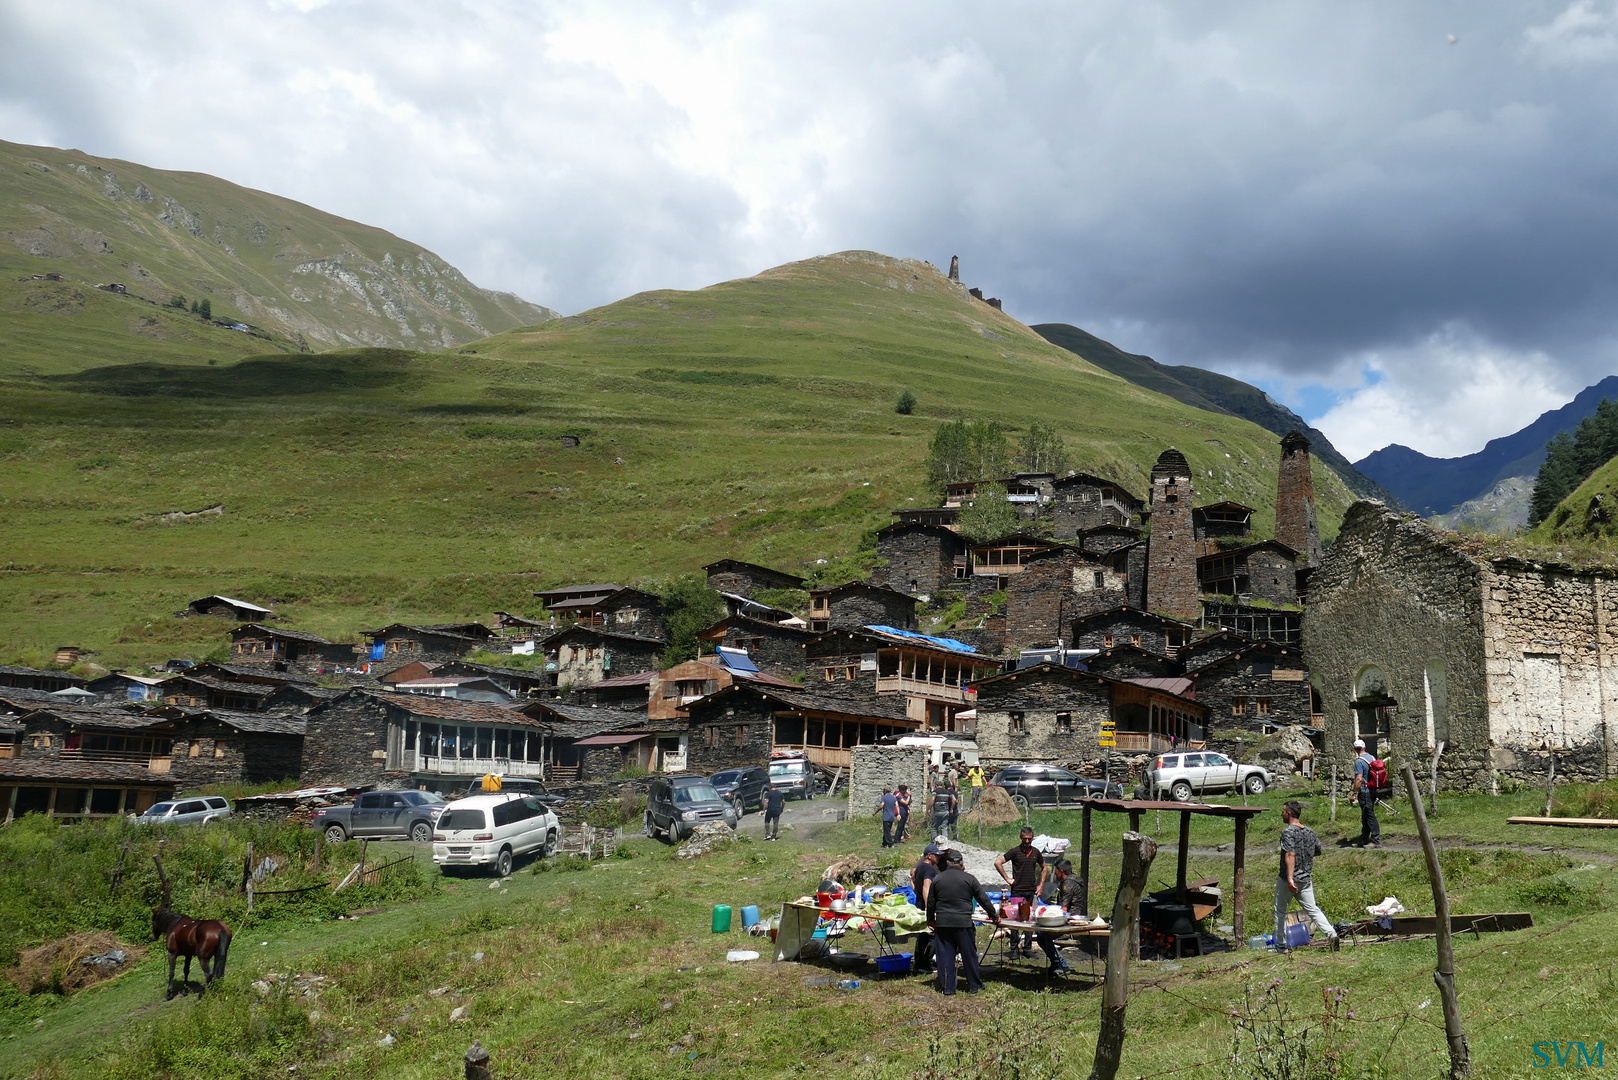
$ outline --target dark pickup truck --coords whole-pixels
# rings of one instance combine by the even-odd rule
[[[321,808],[314,811],[310,826],[322,831],[329,842],[338,843],[351,838],[407,838],[420,843],[430,843],[437,818],[447,804],[442,797],[434,793],[415,790],[366,792],[358,796],[353,805]]]

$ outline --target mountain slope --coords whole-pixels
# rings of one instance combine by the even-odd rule
[[[1395,502],[1391,494],[1359,471],[1332,445],[1326,435],[1259,389],[1234,378],[1195,367],[1165,365],[1147,356],[1127,353],[1071,324],[1036,324],[1030,328],[1048,340],[1129,381],[1198,408],[1244,418],[1280,436],[1292,430],[1302,431],[1311,439],[1313,456],[1332,469],[1348,488],[1360,497]]]
[[[376,228],[343,219],[299,203],[202,174],[165,171],[64,150],[0,142],[0,338],[11,361],[37,365],[53,358],[50,341],[66,317],[77,319],[76,333],[99,333],[101,348],[136,347],[172,332],[173,315],[147,304],[102,313],[95,307],[42,300],[34,275],[61,273],[65,280],[55,293],[86,292],[99,283],[122,283],[133,297],[164,304],[177,294],[210,301],[215,321],[248,323],[288,347],[389,346],[431,350],[459,345],[500,331],[553,318],[555,313],[511,295],[480,289],[432,252]]]
[[[1531,482],[1545,458],[1546,444],[1559,432],[1571,430],[1592,413],[1604,398],[1618,398],[1618,376],[1610,376],[1580,392],[1568,405],[1546,412],[1518,432],[1489,441],[1480,452],[1456,458],[1434,458],[1399,444],[1392,444],[1355,463],[1359,470],[1390,490],[1407,507],[1425,516],[1450,513],[1462,502],[1483,496],[1503,480],[1523,476]]]
[[[1597,470],[1559,504],[1545,520],[1528,534],[1530,539],[1553,543],[1586,541],[1593,542],[1610,542],[1618,537],[1618,456]]]
[[[0,374],[0,541],[11,568],[0,576],[0,656],[47,655],[66,642],[100,650],[103,665],[203,653],[221,638],[217,623],[170,616],[193,597],[219,592],[270,605],[293,626],[348,640],[365,625],[535,611],[534,589],[583,580],[639,581],[691,570],[726,554],[838,582],[862,569],[861,542],[899,507],[928,505],[922,462],[940,421],[958,416],[997,418],[1018,430],[1039,419],[1066,436],[1072,467],[1109,475],[1141,494],[1154,458],[1172,443],[1194,464],[1201,500],[1235,499],[1259,508],[1257,530],[1272,531],[1278,438],[1247,421],[1181,404],[1096,368],[979,301],[927,264],[850,251],[690,292],[654,292],[433,355],[381,349],[258,358],[234,364],[119,362],[52,375]],[[1328,473],[1317,480],[1323,531],[1330,536],[1352,496]],[[906,385],[920,398],[914,416],[896,415],[893,402]],[[218,505],[224,513],[181,521],[163,515]]]

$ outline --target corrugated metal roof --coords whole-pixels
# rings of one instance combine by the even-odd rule
[[[270,614],[273,610],[262,606],[216,594],[204,597],[191,601],[188,606],[193,606],[212,600],[220,601],[227,605]]]

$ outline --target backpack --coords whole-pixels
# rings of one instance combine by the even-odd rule
[[[1389,777],[1386,760],[1374,759],[1369,763],[1367,785],[1375,792],[1386,791],[1390,786]]]

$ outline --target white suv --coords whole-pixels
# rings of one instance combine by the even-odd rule
[[[450,803],[439,816],[434,826],[433,860],[447,872],[452,868],[464,866],[482,866],[502,877],[510,875],[515,856],[537,851],[544,857],[553,856],[559,845],[560,825],[556,815],[534,796],[514,792],[473,796]]]
[[[232,807],[224,797],[208,796],[159,802],[132,819],[137,824],[173,824],[180,825],[199,824],[232,816]]]
[[[1175,801],[1189,802],[1195,792],[1234,791],[1244,787],[1250,795],[1262,794],[1274,781],[1273,775],[1261,766],[1238,764],[1223,754],[1211,751],[1192,751],[1159,755],[1146,775],[1146,787],[1154,798],[1166,790]]]

